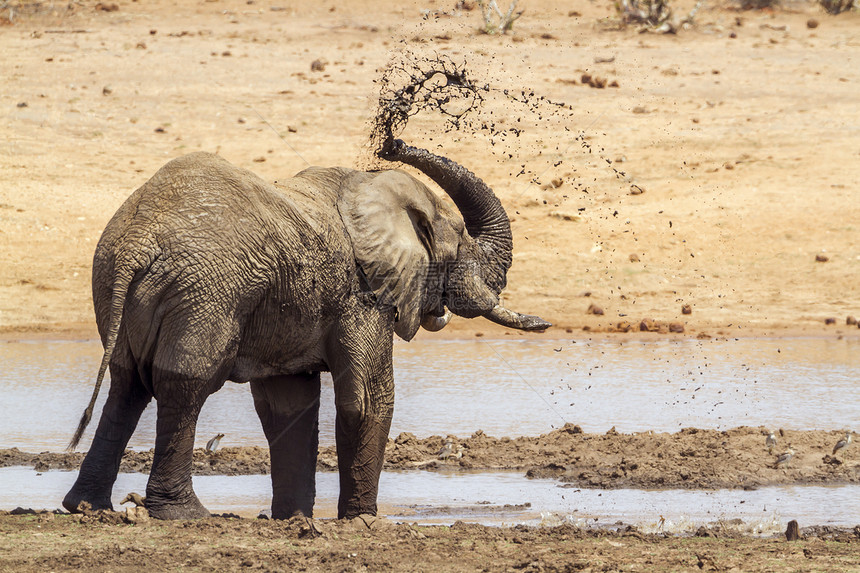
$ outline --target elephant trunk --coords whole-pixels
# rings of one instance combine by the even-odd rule
[[[500,201],[489,186],[472,172],[455,162],[422,149],[410,146],[398,139],[388,138],[378,155],[387,160],[405,163],[419,169],[441,187],[452,199],[463,216],[466,229],[473,242],[469,245],[462,245],[457,259],[449,269],[446,293],[446,306],[455,313],[468,318],[482,316],[501,325],[524,330],[543,330],[552,325],[538,317],[516,313],[499,305],[499,295],[506,285],[506,274],[512,263],[513,240],[509,219]],[[443,328],[450,318],[450,314],[425,321],[424,327],[429,330]]]
[[[487,319],[501,325],[528,331],[542,331],[553,325],[537,316],[521,314],[507,309],[497,304],[491,311],[483,315]]]
[[[478,247],[474,253],[480,278],[497,296],[506,286],[506,274],[511,265],[513,243],[510,222],[503,206],[490,187],[472,172],[455,162],[422,149],[410,146],[398,139],[388,142],[379,153],[386,160],[401,162],[412,166],[423,172],[442,188],[453,200],[463,217],[467,231]]]

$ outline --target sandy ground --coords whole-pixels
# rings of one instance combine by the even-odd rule
[[[495,108],[497,121],[523,126],[522,137],[495,147],[481,135],[445,133],[436,117],[413,120],[403,138],[454,157],[493,186],[512,218],[516,250],[504,302],[518,311],[542,315],[558,326],[542,336],[582,331],[624,337],[797,335],[859,336],[849,317],[859,315],[860,123],[860,15],[829,16],[811,4],[791,3],[785,9],[743,12],[710,3],[697,14],[695,28],[668,36],[609,30],[610,1],[567,3],[531,0],[511,36],[479,35],[477,11],[453,11],[454,1],[348,3],[264,0],[84,2],[0,2],[0,337],[96,337],[90,294],[91,256],[103,226],[125,198],[170,159],[190,151],[209,150],[270,180],[288,177],[310,164],[361,166],[380,70],[397,53],[444,54],[467,60],[471,70],[497,90],[529,90],[572,107],[568,113],[537,115],[513,104]],[[803,542],[741,538],[718,528],[693,538],[560,528],[552,529],[387,526],[383,524],[213,519],[192,523],[128,522],[123,514],[0,516],[0,570],[134,570],[149,566],[198,570],[631,570],[858,571],[858,533],[805,529]],[[436,458],[443,439],[401,436],[390,443],[387,467],[512,468],[593,487],[751,487],[775,483],[857,483],[859,465],[851,456],[832,458],[833,432],[786,432],[799,453],[787,467],[774,468],[759,428],[636,435],[588,435],[569,428],[536,438],[455,437],[464,454],[454,461]],[[265,451],[246,449],[195,458],[197,473],[266,472]],[[77,464],[80,458],[1,451],[0,461],[48,469]],[[440,336],[520,336],[479,320],[456,319]],[[126,457],[126,469],[146,471],[149,453]],[[586,74],[618,85],[594,89],[582,81]],[[330,469],[334,453],[323,449],[319,465]],[[679,15],[688,12],[693,2],[672,3]]]
[[[845,318],[859,315],[860,128],[860,65],[856,64],[860,17],[854,13],[831,18],[812,5],[792,4],[792,10],[740,12],[716,8],[700,11],[695,28],[674,36],[605,30],[597,21],[613,13],[607,0],[574,8],[533,0],[509,37],[477,35],[478,12],[452,12],[453,2],[340,3],[219,0],[212,2],[118,2],[115,12],[97,8],[95,1],[45,5],[33,16],[25,6],[0,12],[3,89],[0,93],[0,332],[13,337],[37,333],[93,337],[95,332],[90,295],[91,256],[102,228],[121,202],[169,159],[196,150],[214,151],[270,180],[287,177],[308,164],[360,166],[380,68],[402,50],[465,58],[476,76],[498,89],[529,90],[572,106],[572,113],[539,119],[516,105],[500,106],[495,117],[526,129],[520,139],[495,148],[482,136],[443,134],[438,117],[417,118],[402,135],[412,143],[440,148],[492,184],[513,219],[515,253],[504,301],[513,309],[542,315],[563,329],[639,330],[643,319],[684,325],[687,335],[728,334],[860,333]],[[504,333],[483,320],[454,319],[449,334]],[[582,84],[583,73],[617,82],[619,87],[598,89]],[[592,303],[603,310],[602,316],[586,313]],[[322,71],[310,70],[316,59],[325,64]],[[809,17],[821,24],[809,30]]]

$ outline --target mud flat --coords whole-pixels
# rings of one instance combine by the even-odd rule
[[[523,470],[530,477],[555,479],[581,487],[598,488],[683,488],[688,489],[747,488],[791,484],[847,484],[860,482],[860,461],[851,447],[835,456],[831,455],[833,446],[845,434],[837,431],[783,431],[772,455],[766,449],[764,428],[742,427],[724,431],[689,428],[676,433],[647,433],[621,434],[611,430],[605,434],[586,434],[577,426],[569,424],[563,428],[538,437],[496,438],[478,431],[465,438],[436,436],[420,439],[406,432],[389,441],[386,453],[385,470]],[[269,453],[264,447],[232,447],[208,455],[198,448],[194,455],[194,475],[241,475],[269,473]],[[78,469],[84,453],[26,453],[14,448],[0,450],[0,467],[31,466],[38,471]],[[137,452],[128,450],[123,458],[120,471],[149,473],[153,451]],[[318,471],[337,471],[335,447],[322,447],[319,454]],[[777,455],[789,447],[796,452],[789,463],[776,468]],[[452,440],[454,455],[442,460],[438,455],[446,440]]]
[[[103,511],[82,515],[39,513],[12,515],[0,511],[0,569],[19,571],[74,571],[137,570],[148,567],[202,571],[262,570],[267,571],[555,571],[664,570],[687,571],[859,571],[860,529],[801,527],[801,540],[789,542],[782,536],[764,539],[740,536],[727,523],[701,527],[695,535],[644,534],[622,524],[612,529],[586,529],[565,525],[552,528],[490,527],[459,522],[451,526],[419,526],[366,517],[347,520],[309,520],[299,517],[286,521],[216,517],[190,522],[161,522],[136,518],[131,523],[128,514]]]

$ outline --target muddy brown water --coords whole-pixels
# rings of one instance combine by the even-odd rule
[[[860,388],[855,383],[860,373],[860,341],[844,339],[740,339],[660,341],[593,341],[569,338],[553,340],[420,341],[395,344],[397,398],[392,437],[406,430],[420,436],[452,434],[465,437],[478,429],[495,436],[539,435],[570,421],[581,425],[586,432],[603,432],[614,426],[620,432],[651,430],[672,432],[684,427],[723,429],[746,425],[793,429],[860,428]],[[569,488],[552,480],[529,480],[520,472],[391,472],[382,475],[380,511],[394,520],[446,523],[459,519],[489,523],[573,523],[607,525],[620,521],[650,528],[681,531],[716,520],[742,519],[745,533],[766,534],[780,530],[788,519],[817,524],[851,525],[860,520],[860,487],[855,485],[766,487],[754,491],[732,490],[700,491],[594,490]],[[60,451],[65,446],[89,397],[102,349],[97,342],[39,342],[0,343],[0,383],[6,415],[0,418],[0,447],[16,447],[25,451]],[[266,445],[246,385],[228,384],[206,402],[198,427],[198,447],[216,432],[225,432],[224,445]],[[269,476],[195,476],[195,490],[209,508],[252,517],[267,507],[271,493]],[[36,472],[30,468],[5,468],[0,471],[0,510],[23,506],[54,508],[75,478],[74,472]],[[336,512],[337,474],[319,473],[317,513],[324,517]],[[321,402],[321,443],[333,443],[333,395],[330,379],[324,381]],[[155,408],[150,405],[130,445],[136,449],[151,449],[154,439]],[[144,491],[146,475],[121,473],[114,491],[118,499],[130,490]],[[83,437],[84,450],[92,435]]]
[[[479,429],[492,437],[538,435],[572,422],[587,432],[602,433],[614,426],[621,433],[650,430],[673,432],[684,427],[723,429],[744,425],[791,429],[860,429],[860,339],[737,339],[633,341],[592,341],[569,338],[553,340],[473,340],[417,341],[395,344],[396,405],[391,437],[405,431],[423,437],[435,434],[467,436]],[[102,351],[99,342],[0,342],[0,393],[5,411],[0,420],[0,447],[15,447],[27,451],[63,451],[90,397]],[[229,383],[206,402],[198,424],[197,446],[201,448],[214,433],[226,433],[221,446],[266,445],[247,385]],[[320,440],[323,445],[333,445],[334,402],[331,378],[325,375],[321,399]],[[129,447],[149,450],[154,445],[155,403],[145,412]],[[82,440],[84,450],[92,436],[94,422]],[[108,391],[104,387],[96,409],[99,413]]]
[[[620,523],[637,525],[642,531],[688,533],[700,526],[720,521],[731,524],[744,534],[769,535],[784,531],[787,522],[794,518],[804,525],[854,526],[860,519],[860,485],[766,487],[755,490],[643,490],[631,489],[603,490],[567,487],[554,480],[528,479],[520,472],[453,472],[385,471],[380,482],[379,511],[393,521],[428,524],[448,524],[461,520],[493,525],[529,524],[551,526],[570,523],[583,527],[612,527]],[[271,483],[268,475],[244,476],[194,476],[194,487],[198,496],[211,511],[232,513],[251,518],[267,512],[271,499]],[[75,472],[37,472],[30,468],[0,468],[0,510],[20,506],[41,509],[54,509],[76,478]],[[336,472],[317,473],[316,517],[335,518],[337,510],[338,478]],[[115,485],[113,500],[115,508],[122,510],[119,501],[130,491],[145,491],[147,476],[140,474],[120,474]]]

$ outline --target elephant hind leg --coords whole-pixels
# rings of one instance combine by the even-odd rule
[[[281,376],[251,381],[251,387],[255,406],[269,444],[272,468],[271,472],[273,488],[272,514],[274,519],[287,519],[298,514],[312,518],[315,495],[315,476],[318,447],[318,423],[320,388],[320,373],[310,373],[303,375]]]
[[[158,519],[192,519],[208,517],[209,513],[199,500],[193,490],[191,476],[196,426],[200,411],[207,397],[223,385],[227,375],[219,376],[193,377],[171,372],[160,371],[156,368],[153,372],[153,382],[157,403],[156,441],[152,467],[146,491],[146,506],[151,516]]]
[[[118,346],[110,366],[111,378],[109,395],[103,408],[98,426],[91,446],[83,462],[75,483],[63,500],[63,505],[67,510],[75,512],[82,501],[86,501],[95,509],[112,509],[111,496],[112,488],[117,476],[122,456],[143,411],[153,396],[144,386],[126,345],[122,350]]]

